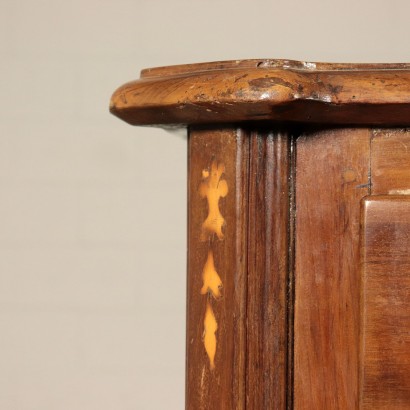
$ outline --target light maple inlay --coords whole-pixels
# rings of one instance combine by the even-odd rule
[[[221,294],[222,282],[215,268],[213,254],[212,250],[209,250],[207,260],[203,272],[203,286],[201,290],[201,294],[204,295],[209,292],[215,299],[221,298]]]
[[[225,223],[225,220],[222,215],[219,208],[219,199],[226,196],[228,192],[228,186],[226,180],[221,180],[221,176],[225,172],[225,168],[224,164],[213,161],[211,166],[211,170],[205,169],[202,173],[202,182],[199,189],[201,197],[207,198],[208,206],[208,215],[202,226],[201,241],[207,241],[212,234],[216,234],[219,239],[223,239],[224,236],[222,230]]]
[[[208,299],[207,305],[204,322],[204,342],[206,351],[210,361],[210,367],[212,371],[215,367],[215,360],[216,348],[217,342],[215,334],[218,328],[217,322],[210,302]]]

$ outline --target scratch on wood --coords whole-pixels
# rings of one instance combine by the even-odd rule
[[[369,188],[371,187],[371,183],[366,183],[357,185],[356,186],[355,188],[360,189],[365,188]]]
[[[205,366],[203,366],[202,371],[200,385],[200,408],[203,409],[205,408],[204,403],[205,405],[205,399],[204,401],[205,393],[205,380],[206,372],[205,374],[206,369]]]

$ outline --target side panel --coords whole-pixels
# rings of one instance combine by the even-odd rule
[[[269,130],[247,131],[232,129],[192,129],[189,138],[189,227],[187,333],[187,410],[249,409],[284,410],[291,404],[291,383],[292,355],[291,296],[292,291],[290,272],[291,258],[290,222],[291,192],[291,141],[288,135]]]
[[[249,139],[240,129],[192,129],[189,136],[188,229],[187,337],[186,408],[192,410],[220,410],[245,409],[246,319],[247,220]]]

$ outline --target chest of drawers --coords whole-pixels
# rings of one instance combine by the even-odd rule
[[[410,409],[410,129],[410,68],[408,64],[383,65],[371,64],[319,64],[280,60],[247,60],[144,69],[141,79],[121,86],[113,95],[110,108],[112,113],[133,125],[188,126],[188,224],[186,409],[246,409],[250,410],[271,409],[343,410],[360,409]]]

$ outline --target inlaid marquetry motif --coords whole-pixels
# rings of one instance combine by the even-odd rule
[[[203,281],[203,285],[200,291],[201,295],[207,296],[203,338],[205,349],[208,356],[211,370],[215,369],[215,358],[217,347],[217,340],[216,333],[218,329],[218,325],[212,304],[219,300],[222,296],[221,291],[223,284],[215,266],[214,254],[212,248],[215,238],[222,241],[224,237],[222,230],[225,224],[225,220],[222,215],[219,208],[219,200],[228,194],[228,185],[226,180],[221,178],[225,171],[225,164],[213,161],[210,168],[202,170],[202,181],[199,188],[199,192],[202,198],[206,198],[208,206],[208,216],[202,225],[201,236],[201,241],[209,241],[209,246],[207,258],[202,273]]]
[[[222,215],[219,208],[219,199],[226,196],[228,193],[228,186],[226,180],[221,179],[221,178],[225,171],[225,166],[224,164],[213,161],[210,170],[206,169],[202,171],[202,182],[199,189],[200,194],[202,197],[207,199],[208,205],[208,216],[202,225],[201,240],[205,241],[214,234],[220,239],[223,239],[224,235],[222,229],[225,224],[225,220]]]
[[[216,299],[220,299],[221,295],[222,282],[215,268],[213,254],[212,250],[209,250],[207,260],[203,272],[203,286],[201,290],[201,294],[204,295],[208,293]]]
[[[205,349],[209,358],[211,371],[215,368],[215,358],[217,341],[216,338],[216,332],[218,328],[217,322],[210,302],[208,299],[206,310],[204,322],[204,339]]]

